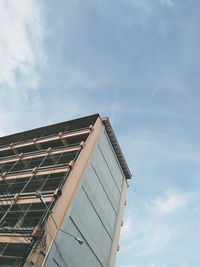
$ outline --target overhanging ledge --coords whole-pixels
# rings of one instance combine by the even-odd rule
[[[109,120],[108,117],[104,117],[106,118],[101,118],[101,120],[105,127],[107,133],[109,137],[115,151],[116,155],[118,159],[122,169],[126,177],[126,179],[131,179],[132,175],[125,159],[122,151],[116,137]]]

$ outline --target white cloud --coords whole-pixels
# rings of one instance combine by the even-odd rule
[[[185,207],[191,199],[191,194],[183,193],[171,192],[167,192],[165,196],[159,197],[161,196],[157,197],[156,198],[153,202],[153,207],[154,205],[155,210],[162,214],[168,214],[179,209],[181,209]]]
[[[9,118],[7,114],[3,112],[0,112],[0,137],[6,135],[6,130],[5,132],[6,127],[9,123]]]
[[[165,267],[167,266],[162,264],[158,263],[160,264],[155,263],[151,263],[147,265],[131,265],[133,264],[129,265],[124,265],[121,267]]]
[[[127,246],[124,242],[123,244],[123,248],[121,247],[123,250],[123,253],[129,252],[134,250],[136,253],[135,252],[135,257],[141,257],[145,255],[148,255],[156,253],[161,250],[166,246],[176,233],[176,229],[172,229],[169,227],[163,224],[159,227],[157,222],[154,220],[148,218],[149,222],[146,222],[142,220],[140,222],[140,226],[137,225],[134,230],[138,232],[127,242]]]
[[[189,267],[187,263],[183,263],[179,266],[182,267]]]
[[[120,244],[120,253],[124,254],[128,254],[132,251],[136,251],[131,257],[135,258],[140,257],[151,254],[156,253],[161,250],[166,246],[176,233],[176,227],[171,228],[171,227],[162,222],[162,217],[153,214],[153,211],[149,206],[145,219],[140,217],[135,210],[135,214],[129,212],[127,216],[125,217],[121,235]],[[145,214],[145,207],[144,202],[142,208]]]
[[[174,0],[127,0],[122,2],[127,2],[129,4],[134,8],[138,8],[142,10],[147,14],[150,15],[154,13],[157,8],[158,5],[161,4],[165,6],[171,7],[175,5],[176,1]]]
[[[161,21],[159,25],[158,32],[162,37],[165,37],[169,34],[170,30],[170,26],[169,21],[165,20],[164,20],[162,21]],[[152,97],[160,90],[157,88],[155,89],[154,89],[152,93]]]
[[[134,234],[133,230],[134,232],[133,220],[132,216],[128,215],[130,216],[125,217],[122,229],[121,230],[121,238],[124,239],[128,239]]]
[[[4,131],[0,129],[0,137],[4,136],[5,135],[6,135]]]
[[[151,1],[145,0],[130,0],[130,4],[131,3],[133,7],[140,8],[141,8],[146,11],[149,12],[151,10],[152,6],[153,5],[149,2]]]
[[[27,85],[30,88],[37,88],[40,82],[40,78],[37,70],[40,69],[40,65],[44,64],[45,60],[44,52],[42,49],[42,44],[45,34],[43,23],[41,19],[41,9],[38,0],[22,0],[18,1],[8,0],[1,0],[0,3],[0,75],[0,83],[8,84],[10,88],[16,86],[17,79],[23,79],[23,83]]]
[[[183,218],[186,206],[192,206],[194,199],[199,196],[193,191],[183,193],[176,190],[168,189],[160,196],[155,197],[152,201],[148,198],[144,199],[137,198],[137,203],[132,210],[128,207],[127,213],[124,219],[124,223],[121,234],[120,243],[120,253],[129,257],[132,262],[137,265],[132,264],[130,267],[154,267],[168,267],[165,262],[150,262],[144,265],[142,264],[137,266],[138,260],[148,256],[149,258],[153,256],[155,258],[159,253],[172,246],[177,239],[183,232],[188,222],[184,222],[179,218]],[[179,211],[178,216],[174,216],[174,212],[176,212]],[[131,203],[128,204],[132,206]]]
[[[160,2],[164,5],[170,6],[174,6],[175,5],[175,1],[173,0],[160,0]]]

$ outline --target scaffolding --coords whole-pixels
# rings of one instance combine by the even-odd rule
[[[61,132],[57,132],[53,134],[44,134],[49,131],[40,132],[40,136],[35,136],[30,139],[26,138],[31,134],[18,135],[20,140],[16,141],[16,136],[11,137],[7,139],[11,143],[2,144],[0,141],[0,263],[4,266],[23,266],[28,256],[32,250],[40,247],[41,253],[46,249],[45,237],[46,235],[45,223],[49,216],[49,213],[53,208],[57,200],[62,193],[62,188],[77,158],[93,129],[92,125],[83,128],[69,129],[65,124],[65,130]],[[38,198],[38,192],[42,197],[46,205]]]

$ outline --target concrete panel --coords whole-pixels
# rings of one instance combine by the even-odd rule
[[[112,244],[112,241],[107,232],[96,212],[90,202],[85,193],[83,193],[79,195],[79,199],[77,201],[76,209],[73,209],[71,216],[74,221],[78,227],[80,231],[84,236],[88,243],[93,249],[98,258],[103,264],[104,267],[108,261],[109,254],[110,252],[110,248]],[[80,211],[84,211],[85,210],[84,216]]]
[[[105,186],[96,174],[92,166],[90,165],[89,165],[85,173],[85,177],[86,177],[84,182],[83,187],[91,202],[102,221],[102,222],[109,233],[109,234],[112,238],[115,225],[116,216],[116,212],[114,206],[113,206],[108,194],[107,195]]]
[[[101,133],[98,143],[102,154],[108,166],[117,185],[121,192],[122,185],[125,178],[125,175],[124,175],[120,165],[116,156],[114,150],[110,141],[105,130]]]
[[[45,265],[47,267],[55,266],[84,267],[108,267],[109,265],[111,250],[113,246],[113,241],[116,228],[116,224],[121,196],[122,187],[122,183],[125,178],[111,145],[108,139],[105,130],[103,130],[97,143],[82,177],[78,189],[62,225],[61,228],[70,233],[82,238],[85,243],[81,246],[72,238],[60,232],[59,233],[56,239],[57,248],[54,243],[54,245],[50,252],[48,259]]]
[[[105,204],[105,209],[103,209],[101,205],[98,202],[89,185],[90,184],[86,184],[85,183],[84,190],[90,200],[95,211],[98,215],[98,216],[111,239],[113,235],[115,222],[116,215],[112,208],[111,206],[110,208],[108,203]],[[106,216],[106,212],[107,214],[110,210],[110,217]],[[100,194],[97,195],[100,196]]]
[[[84,240],[84,244],[80,246],[76,240],[60,231],[57,238],[56,239],[56,246],[54,242],[54,244],[49,257],[45,265],[47,267],[53,267],[57,266],[66,267],[78,267],[82,266],[101,267],[103,266],[98,260],[97,258],[87,243],[84,239],[84,238],[78,230],[76,225],[74,223],[71,218],[68,218],[64,223],[61,229],[62,229]]]
[[[92,156],[92,158],[91,163],[97,175],[102,182],[105,186],[105,188],[114,206],[116,211],[119,203],[120,196],[120,192],[113,178],[105,161],[98,146],[97,146]]]

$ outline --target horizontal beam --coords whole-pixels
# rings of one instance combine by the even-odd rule
[[[32,238],[32,235],[15,234],[4,233],[0,233],[0,243],[19,243],[28,244],[32,241],[28,238]]]
[[[4,255],[0,255],[0,262],[4,262],[2,261],[6,262],[4,261],[9,261],[9,265],[10,264],[12,260],[13,263],[18,260],[23,259],[23,257],[21,256],[16,256]]]
[[[12,179],[24,178],[33,176],[38,176],[51,174],[58,173],[63,173],[68,171],[69,170],[69,166],[68,165],[60,166],[58,165],[57,167],[56,165],[50,168],[44,168],[40,169],[40,168],[21,172],[11,173],[5,173],[0,175],[0,181]]]
[[[55,141],[61,139],[67,139],[67,138],[79,136],[84,134],[88,134],[90,133],[92,128],[86,128],[88,129],[83,129],[76,131],[66,133],[62,133],[62,132],[57,135],[49,136],[36,139],[38,138],[36,138],[32,140],[25,141],[18,143],[12,143],[8,145],[0,147],[0,152],[8,150],[10,150],[32,145],[41,144],[47,142]]]
[[[45,209],[41,209],[33,210],[29,209],[29,217],[32,216],[32,217],[36,216],[35,213],[40,213],[45,211]],[[13,216],[17,215],[16,214],[19,214],[23,211],[19,210],[15,211],[17,210],[12,210],[8,212],[10,213],[8,214],[14,214]],[[1,210],[0,211],[0,217],[5,214],[5,210],[3,209]],[[0,206],[1,204],[2,198],[0,201]],[[30,215],[31,212],[32,215]]]
[[[5,233],[13,234],[11,233],[16,234],[16,233],[19,234],[32,234],[32,233],[34,229],[34,227],[26,227],[26,228],[25,230],[22,226],[21,228],[12,227],[6,226],[8,227],[0,227],[0,233],[6,234]]]
[[[47,155],[54,155],[64,153],[72,152],[76,151],[80,149],[80,145],[77,146],[69,147],[68,147],[53,149],[39,151],[28,153],[24,153],[17,155],[12,156],[0,159],[0,164],[3,164],[11,162],[15,162],[19,160],[25,160],[37,158],[41,157],[45,157]]]
[[[20,204],[41,203],[41,200],[37,198],[35,198],[37,197],[33,195],[31,196],[22,196],[21,198],[21,196],[16,200],[15,201],[13,197],[3,198],[0,199],[0,206],[6,206],[14,204],[16,204],[20,205]],[[43,195],[44,200],[48,203],[49,202],[50,202],[54,199],[54,195],[53,194],[49,194],[47,195]]]

